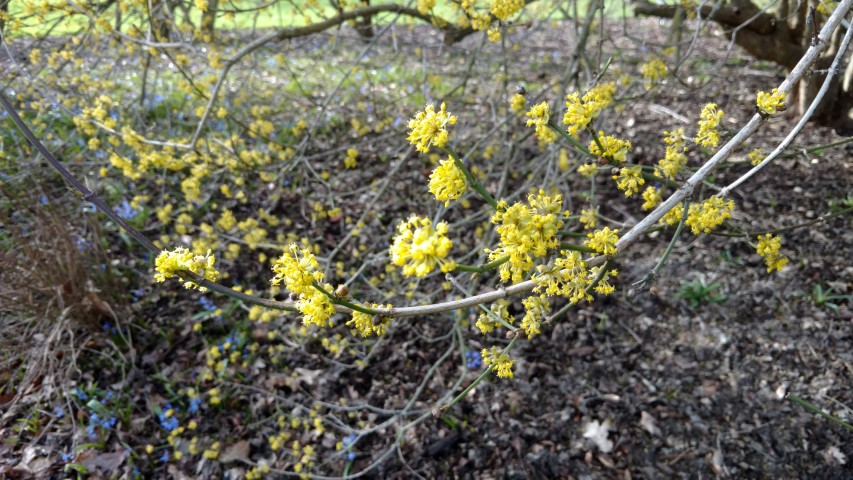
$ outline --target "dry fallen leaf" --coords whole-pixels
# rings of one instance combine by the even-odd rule
[[[584,430],[583,437],[592,440],[601,452],[608,453],[613,449],[613,442],[608,439],[608,434],[611,428],[609,420],[599,423],[596,419],[584,425]]]
[[[656,419],[652,415],[645,411],[641,412],[640,426],[650,434],[654,436],[660,436],[661,432],[660,428],[656,425]]]
[[[220,463],[229,463],[235,461],[246,461],[249,459],[250,447],[248,440],[243,440],[231,445],[224,450],[220,456]]]

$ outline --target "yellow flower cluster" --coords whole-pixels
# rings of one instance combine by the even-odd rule
[[[655,175],[671,179],[675,179],[676,175],[681,172],[687,162],[686,149],[684,140],[685,138],[683,129],[679,128],[678,129],[664,132],[664,142],[666,145],[664,158],[659,161],[655,171]]]
[[[779,271],[789,262],[788,258],[779,253],[781,245],[781,237],[775,237],[770,233],[758,236],[757,253],[764,258],[767,266],[768,274],[774,270]]]
[[[837,2],[832,0],[820,0],[816,8],[817,12],[828,16],[832,14],[837,5]]]
[[[567,298],[573,305],[583,300],[590,301],[594,299],[588,290],[593,282],[600,276],[594,288],[595,291],[604,295],[610,295],[616,288],[608,283],[608,277],[614,277],[619,273],[615,270],[604,271],[603,266],[595,267],[588,269],[579,252],[563,250],[560,257],[555,259],[553,265],[542,265],[537,268],[537,273],[533,278],[536,284],[535,291],[541,294],[550,295],[557,295]]]
[[[509,260],[500,266],[499,270],[502,281],[518,282],[533,265],[533,259],[545,256],[550,248],[555,248],[558,244],[557,233],[563,224],[560,215],[562,208],[562,195],[547,196],[541,189],[537,195],[532,194],[528,195],[528,205],[518,202],[509,207],[503,200],[498,203],[497,210],[491,219],[500,237],[500,244],[496,250],[485,249],[491,261],[508,256]]]
[[[590,90],[581,98],[576,91],[567,95],[566,105],[567,110],[563,118],[563,122],[567,127],[567,131],[570,135],[575,136],[579,130],[586,128],[590,121],[596,118],[611,102],[616,89],[615,81],[598,85]]]
[[[719,134],[717,130],[720,122],[724,114],[723,110],[718,110],[717,105],[713,103],[710,103],[705,105],[700,115],[699,128],[695,138],[695,142],[700,145],[707,147],[716,147],[719,141]]]
[[[617,181],[617,188],[624,191],[626,197],[630,197],[639,191],[639,186],[645,184],[645,180],[641,177],[642,169],[640,165],[629,167],[624,167],[620,169],[620,173],[611,177]]]
[[[604,135],[604,131],[599,131],[598,136],[598,141],[591,140],[589,144],[589,151],[594,155],[607,158],[623,164],[626,160],[627,152],[632,146],[629,141],[618,139],[614,137]]]
[[[504,324],[497,319],[499,319],[508,324],[512,325],[514,320],[512,316],[509,313],[507,308],[510,302],[505,300],[500,300],[491,306],[488,313],[484,312],[479,315],[475,326],[485,335],[498,328]]]
[[[554,265],[540,265],[537,269],[537,273],[533,278],[537,285],[535,291],[549,295],[559,295],[569,299],[573,304],[583,300],[592,300],[592,296],[585,291],[590,282],[588,276],[587,266],[579,252],[562,250],[560,257],[554,260]]]
[[[483,349],[481,352],[484,364],[490,367],[494,371],[495,371],[498,377],[513,379],[513,370],[512,372],[513,363],[509,356],[496,347],[492,347],[489,349]]]
[[[444,201],[446,206],[450,205],[450,201],[459,199],[464,193],[466,189],[466,179],[464,173],[456,164],[452,157],[447,159],[442,160],[430,176],[429,189],[438,201]]]
[[[550,304],[545,295],[536,295],[525,298],[522,303],[525,309],[525,314],[522,320],[521,326],[529,338],[533,336],[541,333],[540,329],[542,320],[548,316],[551,312]]]
[[[425,15],[429,13],[436,5],[436,0],[417,0],[417,8],[419,12]]]
[[[683,214],[683,206],[680,202],[667,212],[659,221],[660,224],[674,225],[680,222],[681,218]]]
[[[363,337],[368,337],[372,335],[379,336],[384,334],[390,322],[389,317],[382,315],[371,315],[361,312],[353,311],[351,320],[346,323],[346,325],[354,328],[357,333]],[[374,309],[381,306],[377,304],[366,305],[367,308]],[[389,309],[392,305],[386,305]]]
[[[619,238],[618,235],[619,229],[612,230],[608,227],[604,227],[586,235],[589,239],[585,241],[585,245],[599,253],[607,255],[615,255],[617,252],[616,244]]]
[[[322,282],[326,276],[319,269],[319,264],[311,251],[306,248],[301,249],[294,243],[288,246],[284,254],[274,261],[272,269],[275,275],[271,280],[272,285],[279,285],[282,281],[288,290],[296,294],[301,295],[309,291],[315,282]]]
[[[651,89],[654,84],[660,79],[666,76],[667,72],[667,68],[664,62],[659,58],[655,57],[647,62],[643,63],[640,68],[640,72],[644,80],[644,86],[646,90]]]
[[[220,274],[215,268],[215,257],[209,249],[205,255],[195,255],[187,249],[183,247],[178,247],[171,251],[161,251],[155,261],[155,268],[157,272],[154,277],[157,282],[163,282],[167,279],[181,274],[181,272],[191,272],[211,281],[215,281]],[[208,290],[191,281],[186,281],[183,285],[187,288],[196,288],[203,292]]]
[[[502,21],[505,21],[518,12],[525,6],[525,0],[493,0],[491,8],[491,13],[497,18]]]
[[[433,227],[429,219],[412,215],[408,220],[400,223],[397,228],[398,232],[390,248],[391,259],[393,264],[402,267],[403,275],[410,276],[423,277],[432,272],[438,265],[443,273],[454,270],[456,266],[455,262],[446,258],[452,246],[452,241],[446,237],[448,227],[446,222],[440,222]]]
[[[598,222],[598,208],[582,209],[581,214],[579,218],[580,223],[584,225],[584,230],[594,229]]]
[[[578,173],[587,178],[591,178],[597,174],[599,170],[598,165],[594,163],[585,163],[578,168]]]
[[[653,186],[650,186],[645,189],[642,196],[644,200],[642,207],[643,210],[650,210],[656,207],[662,202],[661,190]]]
[[[734,209],[734,202],[731,200],[726,201],[719,197],[712,197],[698,205],[694,204],[690,206],[686,223],[691,229],[694,234],[705,233],[709,233],[727,219],[731,217],[731,213]]]
[[[346,156],[343,161],[345,169],[353,169],[357,167],[357,163],[358,151],[354,148],[349,148],[346,153]]]
[[[556,133],[551,130],[549,126],[550,114],[550,108],[546,101],[532,107],[527,113],[527,126],[535,126],[535,132],[541,144],[552,143],[556,138]]]
[[[769,93],[761,91],[757,94],[756,103],[759,111],[765,114],[771,115],[781,111],[785,110],[785,94],[777,89],[779,88],[775,88]]]
[[[765,157],[765,154],[762,148],[755,148],[748,154],[748,158],[750,159],[753,166],[757,165],[762,162]]]
[[[446,111],[446,104],[442,103],[439,111],[437,113],[432,104],[426,106],[424,110],[417,113],[415,117],[408,122],[408,128],[411,129],[408,139],[411,144],[415,146],[418,151],[426,154],[429,150],[430,146],[442,147],[447,143],[449,136],[447,129],[447,125],[452,125],[456,123],[457,117]]]
[[[527,102],[526,97],[518,93],[516,93],[510,100],[510,107],[512,111],[520,112],[525,106]]]
[[[329,319],[335,312],[335,306],[327,292],[331,292],[333,288],[331,284],[322,284],[323,291],[317,288],[308,288],[301,294],[295,306],[303,316],[303,324],[308,325],[312,324],[322,328],[330,325]]]

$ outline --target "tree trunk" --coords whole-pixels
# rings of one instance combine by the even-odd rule
[[[0,33],[4,33],[5,22],[6,24],[5,18],[8,18],[8,13],[10,0],[0,0]]]
[[[216,13],[218,6],[218,0],[208,0],[207,10],[202,15],[200,29],[201,27],[201,32],[204,38],[209,41],[213,40],[215,33],[215,27]]]

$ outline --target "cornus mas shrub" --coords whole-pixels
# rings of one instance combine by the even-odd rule
[[[732,193],[781,154],[811,114],[770,155],[754,148],[747,169],[723,183],[713,173],[767,121],[793,108],[790,95],[832,43],[835,55],[824,84],[831,85],[851,35],[835,33],[852,2],[822,3],[820,29],[783,82],[752,94],[751,119],[739,125],[713,97],[683,122],[661,125],[656,142],[661,155],[652,162],[642,159],[620,123],[639,98],[657,93],[687,58],[674,46],[643,58],[638,66],[601,61],[582,75],[585,40],[559,66],[568,73],[547,84],[524,77],[523,67],[511,66],[512,43],[553,7],[549,3],[508,0],[448,2],[419,0],[411,5],[358,3],[294,5],[305,22],[251,37],[218,42],[228,21],[240,27],[241,10],[202,0],[177,6],[139,1],[110,6],[45,3],[0,11],[5,42],[60,14],[89,25],[57,48],[35,41],[3,87],[2,106],[24,136],[1,138],[24,155],[41,154],[84,200],[104,212],[115,234],[145,249],[146,281],[165,291],[179,283],[200,297],[188,331],[198,336],[197,366],[179,379],[157,377],[162,393],[145,400],[146,421],[157,431],[116,451],[139,478],[175,465],[242,462],[246,479],[285,474],[306,477],[336,469],[344,475],[375,470],[416,426],[433,417],[446,417],[479,385],[496,377],[501,389],[513,389],[518,346],[548,332],[573,309],[625,290],[652,286],[682,235],[726,234],[750,242],[770,274],[789,265],[781,231],[744,232]],[[377,348],[412,322],[425,322],[452,317],[451,348],[478,377],[464,377],[426,407],[413,407],[435,369],[401,407],[381,409],[388,421],[369,419],[343,399],[304,397],[301,393],[326,373],[290,364],[295,352],[321,354],[332,365],[367,369]],[[483,55],[496,55],[503,91],[489,107],[463,95],[471,72],[455,89],[439,70],[384,79],[358,62],[375,52],[402,17],[428,22],[449,44],[474,36]],[[85,420],[101,450],[133,424],[126,394],[116,396],[95,381],[61,396],[63,416],[69,409]],[[315,72],[330,65],[306,62],[295,50],[276,52],[272,42],[308,38],[302,47],[324,53],[337,39],[307,36],[349,23],[365,42],[360,57],[327,80]],[[620,260],[639,238],[663,233],[669,246],[644,278],[625,277]],[[407,162],[423,162],[423,176],[401,189],[403,212],[382,202],[395,187],[387,180],[362,190],[355,182],[372,182],[371,163],[383,162],[393,176]],[[100,42],[145,67],[133,82],[99,74],[87,51]],[[260,438],[220,438],[212,425],[243,405],[248,413],[238,421],[265,428]],[[394,447],[359,463],[359,441],[376,433],[393,438]],[[617,221],[599,213],[616,201],[628,205],[635,221]],[[599,4],[576,22],[582,40],[593,35]],[[96,166],[82,182],[79,169],[55,157],[54,149]],[[84,455],[64,453],[65,469],[86,470]],[[336,80],[333,95],[314,95],[311,88]],[[416,81],[422,89],[397,92],[396,84]],[[273,372],[261,388],[250,381],[262,372]],[[509,77],[529,83],[510,94]],[[355,199],[359,195],[377,192],[370,202]],[[128,340],[112,325],[107,334]],[[589,185],[580,195],[568,186]],[[152,62],[169,67],[157,73]]]

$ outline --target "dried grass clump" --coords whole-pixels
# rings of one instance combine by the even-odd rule
[[[47,193],[30,181],[8,182],[0,183],[0,410],[5,410],[2,420],[14,419],[20,403],[30,404],[61,389],[71,378],[75,378],[76,362],[80,349],[105,322],[116,324],[119,317],[115,312],[126,309],[121,299],[121,286],[117,279],[99,272],[99,265],[106,265],[106,254],[99,246],[97,225],[82,213],[77,199],[71,197],[65,202],[55,201],[56,195]]]

